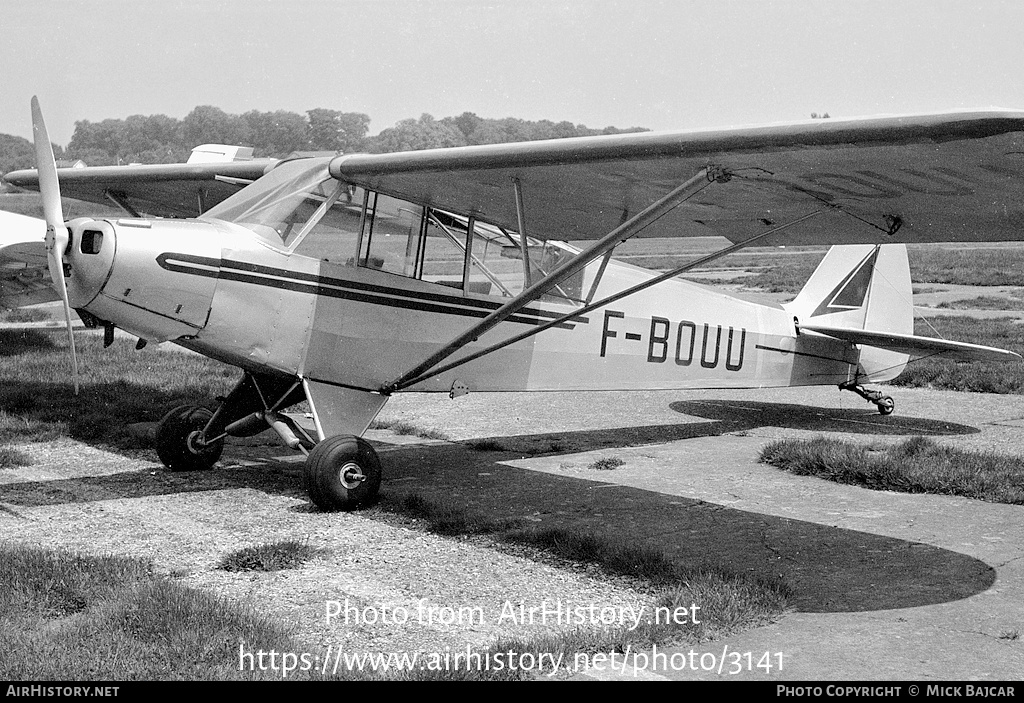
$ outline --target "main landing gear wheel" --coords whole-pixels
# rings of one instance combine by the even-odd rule
[[[171,471],[203,470],[212,468],[221,455],[223,448],[223,439],[207,445],[200,443],[202,431],[213,416],[213,412],[204,407],[185,405],[176,408],[167,413],[157,426],[155,442],[157,453],[162,463]]]
[[[347,510],[372,503],[376,499],[381,483],[381,464],[375,451],[367,441],[354,436],[341,435],[327,438],[316,445],[306,459],[304,470],[305,487],[313,503],[324,511]]]
[[[880,414],[884,416],[892,414],[895,407],[895,402],[893,398],[889,396],[885,396],[875,402]]]

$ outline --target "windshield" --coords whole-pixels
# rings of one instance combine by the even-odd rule
[[[202,217],[224,220],[245,226],[277,246],[288,246],[322,204],[335,195],[341,184],[330,176],[327,170],[330,158],[299,159],[282,164],[260,179],[208,210]]]

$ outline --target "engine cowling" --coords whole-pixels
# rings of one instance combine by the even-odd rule
[[[71,234],[64,261],[70,270],[68,278],[69,297],[73,307],[81,308],[133,334],[151,341],[163,341],[194,335],[206,325],[216,286],[221,252],[221,237],[218,229],[209,223],[193,221],[130,219],[108,220],[79,219],[69,223]],[[176,252],[186,252],[189,259],[201,263],[198,267],[203,273],[196,275],[196,265],[187,274],[168,262]]]

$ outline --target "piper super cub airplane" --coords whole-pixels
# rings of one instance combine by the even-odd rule
[[[210,468],[220,457],[225,436],[248,436],[273,427],[288,446],[306,453],[305,484],[313,503],[328,510],[372,501],[381,483],[380,461],[362,435],[392,393],[481,391],[738,388],[832,385],[857,392],[889,414],[894,400],[863,385],[893,378],[915,357],[1020,359],[1010,351],[915,336],[906,243],[1020,240],[1024,234],[1024,112],[995,110],[666,133],[644,133],[383,154],[57,170],[37,100],[32,101],[38,171],[8,173],[7,182],[42,191],[46,224],[11,215],[0,222],[0,303],[9,307],[52,298],[43,270],[64,303],[71,345],[70,308],[103,324],[111,341],[115,325],[148,341],[169,341],[241,368],[244,377],[216,411],[186,406],[170,411],[157,427],[156,452],[170,470]],[[834,245],[795,300],[779,307],[752,303],[677,278],[678,274],[748,246],[824,243]],[[724,235],[732,244],[661,275],[611,260],[615,246],[637,235],[661,237]],[[122,205],[127,217],[63,221],[59,187],[73,197]],[[308,433],[281,411],[305,399],[316,430]],[[582,251],[561,240],[592,240]]]

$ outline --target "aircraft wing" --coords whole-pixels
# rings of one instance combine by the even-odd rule
[[[162,217],[196,217],[210,207],[220,202],[263,175],[277,160],[261,159],[252,161],[93,167],[57,169],[62,196],[108,205],[112,202],[138,214]],[[4,180],[16,186],[38,190],[39,182],[37,170],[22,170],[5,174]]]
[[[674,132],[627,134],[379,154],[347,154],[331,160],[330,173],[341,180],[410,201],[478,219],[513,230],[519,230],[513,179],[518,181],[522,194],[526,234],[541,239],[578,240],[599,238],[710,164],[725,170],[730,180],[712,184],[647,227],[639,236],[723,236],[736,243],[778,229],[758,245],[797,244],[912,243],[943,241],[995,241],[1024,239],[1024,111],[991,109],[923,115],[845,119],[820,119],[788,124]],[[62,194],[95,202],[121,201],[145,215],[193,217],[263,174],[272,161],[60,169]],[[19,171],[5,175],[7,182],[30,188],[39,185],[35,171]],[[827,216],[801,219],[820,212]]]
[[[880,332],[851,328],[844,328],[810,325],[800,325],[800,332],[809,331],[844,340],[852,343],[871,346],[909,355],[913,358],[938,356],[965,361],[1004,361],[1021,360],[1021,355],[1011,351],[985,346],[928,337]]]
[[[46,226],[43,220],[7,212],[0,211],[0,309],[54,301],[60,299],[51,285],[44,240]]]
[[[651,225],[639,236],[723,236],[737,243],[822,210],[828,216],[809,219],[763,239],[758,244],[831,244],[1014,240],[1024,238],[1024,111],[991,110],[926,115],[851,119],[818,119],[799,123],[702,131],[627,134],[393,153],[343,155],[331,160],[330,173],[340,180],[450,212],[468,215],[518,231],[514,178],[521,186],[526,234],[534,237],[567,240],[598,239],[709,164],[722,167],[732,179],[714,183]]]

